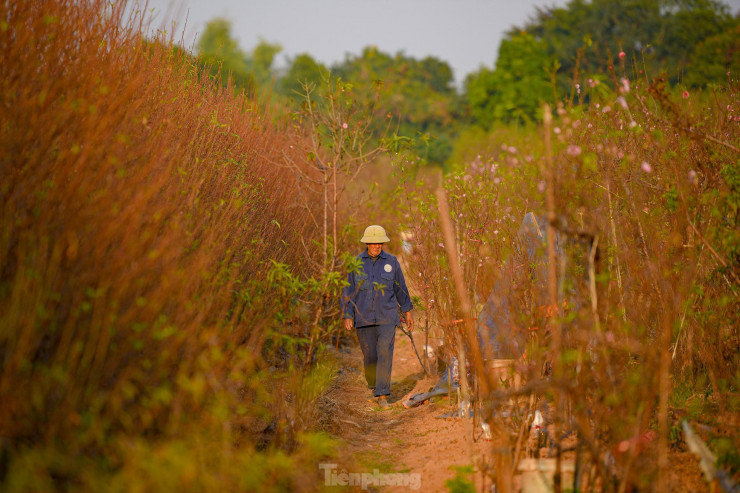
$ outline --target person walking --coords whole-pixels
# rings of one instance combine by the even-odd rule
[[[363,355],[363,362],[366,380],[374,398],[379,406],[384,409],[390,407],[386,399],[390,394],[390,385],[395,335],[395,328],[400,325],[399,308],[408,327],[409,332],[413,330],[412,304],[401,268],[397,258],[383,250],[383,245],[390,241],[384,229],[378,225],[372,225],[367,227],[361,240],[366,246],[366,250],[356,257],[361,261],[361,268],[357,271],[348,273],[347,284],[343,290],[341,301],[343,322],[346,331],[355,328]]]

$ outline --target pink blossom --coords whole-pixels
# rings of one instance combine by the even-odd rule
[[[559,127],[555,127],[553,130],[555,134],[559,134],[561,133],[561,129]]]
[[[690,95],[688,91],[683,91],[682,96],[685,99],[689,98]]]
[[[643,161],[641,165],[642,172],[649,173],[652,171],[652,167],[651,166],[647,161]]]
[[[347,129],[348,128],[348,124],[347,123],[343,123],[342,126],[343,129]]]
[[[582,151],[581,147],[576,145],[569,145],[567,148],[567,153],[571,156],[575,157],[580,155]]]
[[[624,51],[620,51],[619,54],[619,58],[623,58],[627,55],[626,54]]]
[[[546,184],[544,180],[543,180],[539,182],[537,187],[539,192],[541,193],[545,191],[546,187]]]
[[[629,93],[630,91],[630,83],[629,79],[625,78],[622,78],[621,81],[622,86],[620,90],[624,93]]]
[[[696,171],[693,170],[689,170],[688,175],[688,179],[689,181],[692,185],[696,185],[698,183]]]

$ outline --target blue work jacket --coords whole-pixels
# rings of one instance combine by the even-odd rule
[[[378,259],[374,262],[366,251],[356,257],[362,261],[362,267],[359,271],[349,273],[347,280],[348,284],[343,290],[341,301],[343,319],[353,319],[355,327],[390,324],[400,325],[399,312],[399,305],[402,313],[410,311],[413,307],[399,262],[396,257],[384,251],[379,254]]]

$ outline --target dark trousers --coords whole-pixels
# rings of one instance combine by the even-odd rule
[[[363,356],[365,375],[369,388],[374,389],[374,396],[377,397],[390,395],[390,385],[395,335],[395,324],[391,325],[375,325],[360,327],[356,330]]]

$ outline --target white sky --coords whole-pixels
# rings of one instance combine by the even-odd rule
[[[384,52],[392,54],[402,51],[409,56],[420,58],[430,55],[450,63],[458,85],[468,73],[478,70],[481,65],[493,67],[501,38],[510,27],[523,25],[536,11],[536,6],[564,6],[568,0],[149,0],[148,7],[155,15],[152,28],[166,28],[180,39],[187,14],[187,25],[184,32],[185,45],[191,48],[196,35],[202,32],[206,23],[217,16],[232,20],[232,34],[244,50],[251,51],[261,38],[271,43],[280,43],[283,48],[276,61],[278,67],[286,66],[287,58],[305,52],[326,65],[344,60],[346,54],[359,54],[365,46],[374,45]],[[740,0],[725,0],[735,15],[740,11]],[[172,29],[172,20],[178,21],[177,28]],[[146,0],[130,0],[143,5]]]

